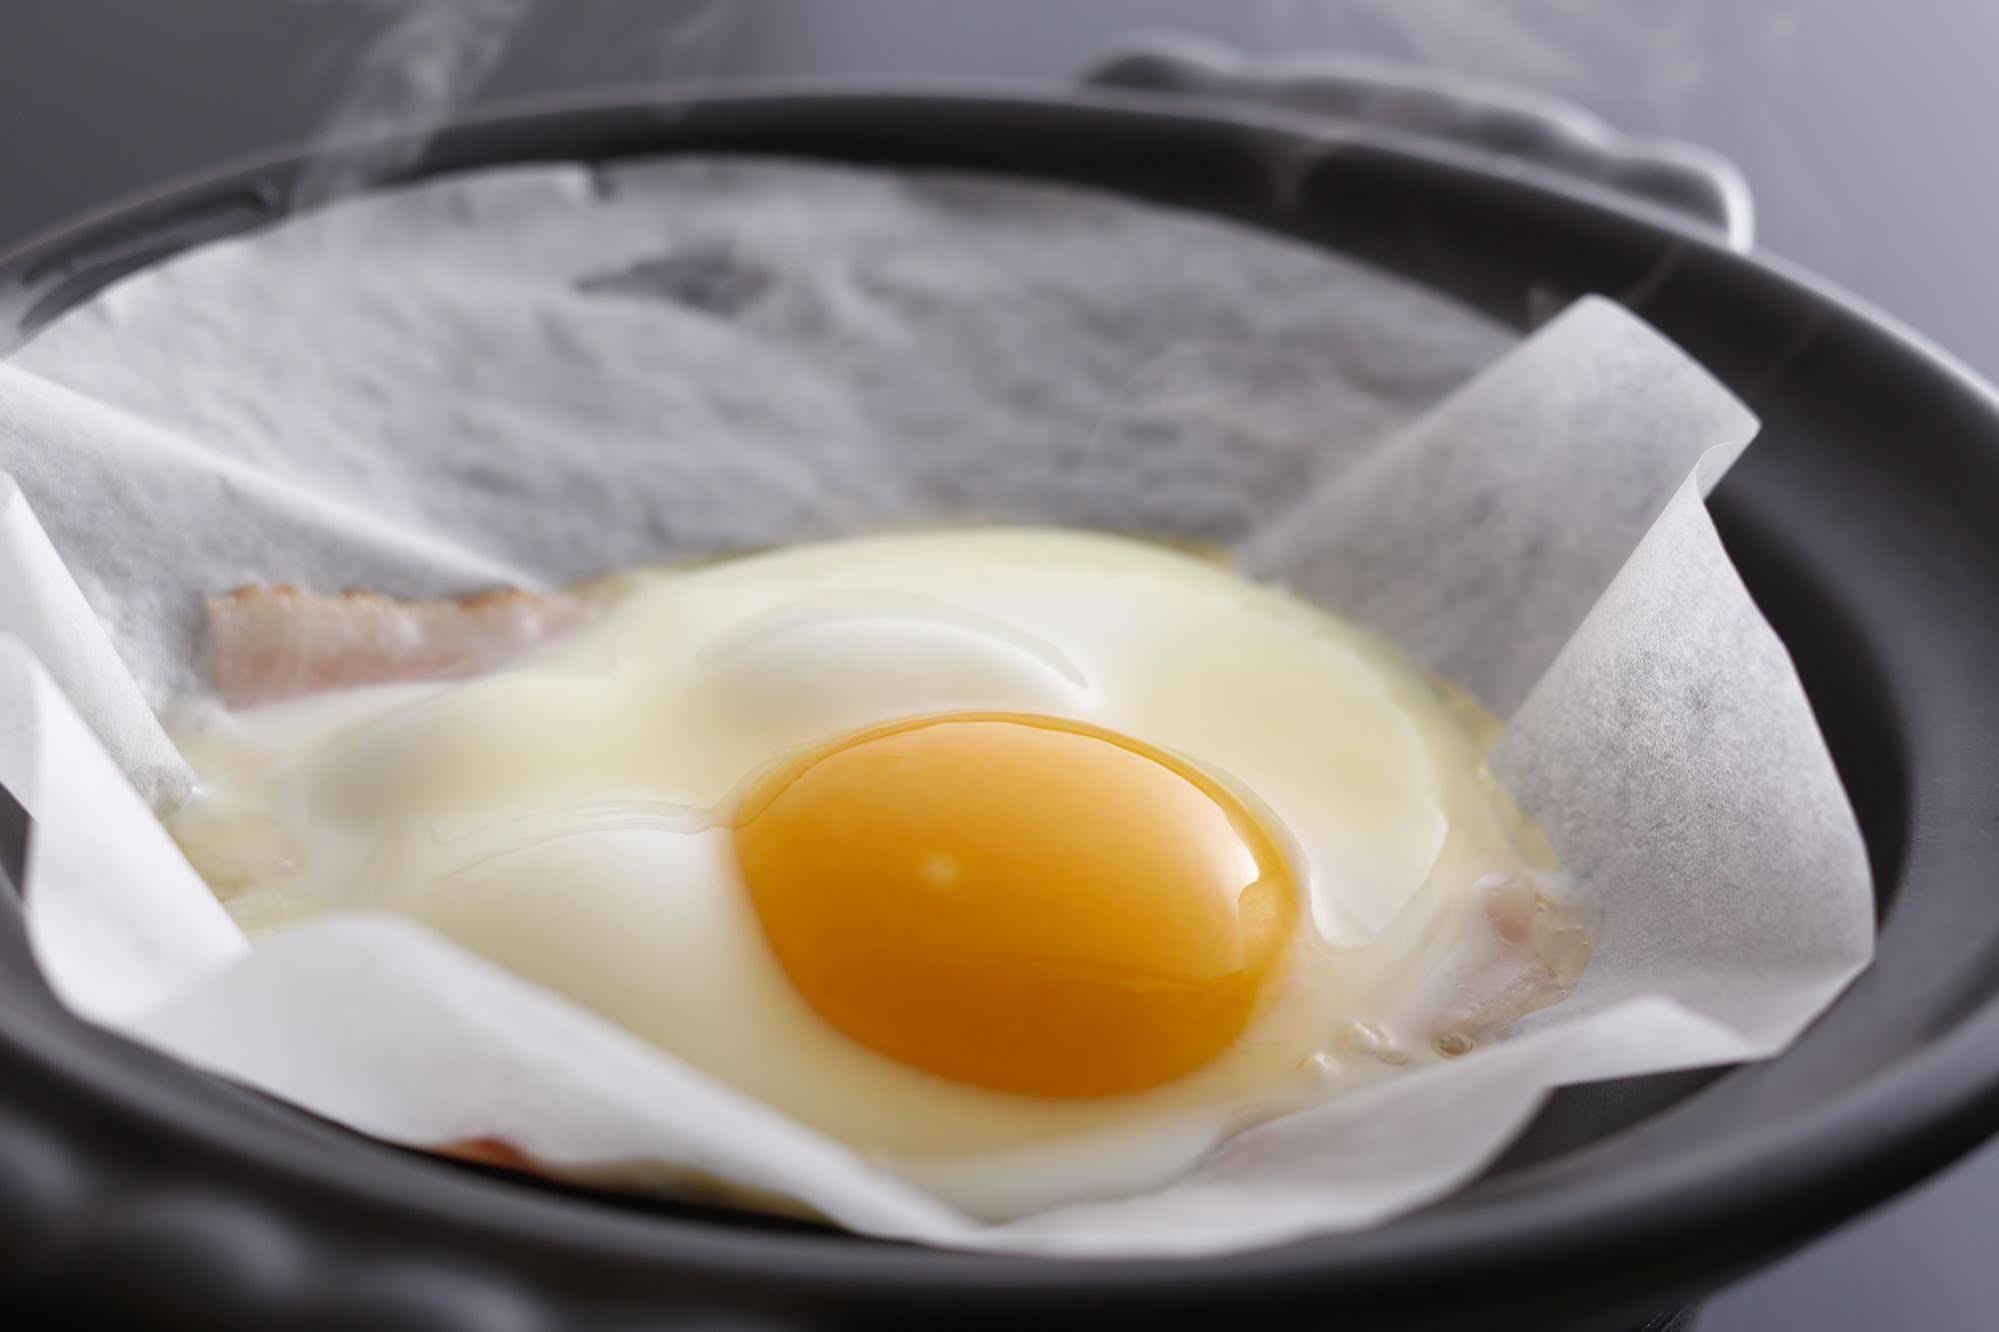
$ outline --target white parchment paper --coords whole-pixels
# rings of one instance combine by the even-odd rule
[[[0,672],[0,779],[35,817],[27,893],[30,939],[52,986],[82,1015],[367,1132],[417,1145],[496,1137],[584,1178],[702,1179],[794,1200],[853,1229],[944,1244],[1066,1255],[1209,1253],[1376,1222],[1440,1196],[1478,1173],[1556,1085],[1776,1053],[1869,959],[1873,911],[1862,842],[1790,662],[1730,568],[1700,500],[1754,434],[1753,418],[1683,354],[1615,305],[1587,299],[1519,345],[1463,309],[1339,259],[1221,222],[1025,182],[685,158],[600,171],[556,166],[485,173],[349,203],[248,239],[214,245],[115,287],[0,366]],[[552,582],[674,555],[942,518],[1064,522],[1227,543],[1250,569],[1381,629],[1509,719],[1494,763],[1601,905],[1601,938],[1579,993],[1487,1048],[1235,1136],[1163,1189],[985,1225],[560,998],[513,978],[407,921],[362,915],[322,917],[249,947],[153,819],[188,787],[151,707],[201,680],[200,596],[253,579],[431,595],[500,582]]]

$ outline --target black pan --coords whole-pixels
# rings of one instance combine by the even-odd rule
[[[1566,1090],[1490,1173],[1450,1199],[1379,1229],[1210,1260],[1070,1263],[943,1253],[712,1211],[591,1196],[440,1163],[358,1138],[85,1026],[57,1005],[35,973],[10,893],[0,905],[0,1290],[64,1311],[199,1325],[466,1328],[927,1326],[1205,1323],[1446,1328],[1626,1327],[1773,1258],[1950,1162],[1999,1125],[1999,695],[1999,405],[1990,388],[1909,331],[1804,273],[1732,249],[1724,232],[1668,208],[1682,181],[1644,201],[1482,152],[1218,102],[1100,91],[994,96],[792,90],[715,96],[663,110],[638,99],[547,106],[465,122],[432,143],[412,175],[523,161],[697,151],[774,153],[1047,176],[1224,214],[1343,252],[1424,282],[1522,328],[1585,291],[1620,299],[1712,368],[1763,418],[1763,435],[1713,500],[1726,545],[1796,662],[1865,829],[1879,891],[1879,960],[1790,1052],[1765,1064]],[[0,303],[15,337],[125,272],[193,243],[281,216],[300,161],[285,157],[241,166],[97,216],[0,259]],[[16,880],[33,831],[0,800],[0,868]]]

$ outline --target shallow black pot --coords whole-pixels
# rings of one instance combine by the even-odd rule
[[[973,96],[797,91],[715,96],[665,113],[639,101],[546,106],[465,123],[432,144],[415,175],[509,162],[687,151],[761,152],[1042,175],[1226,214],[1356,256],[1435,287],[1522,328],[1582,292],[1602,292],[1630,306],[1725,379],[1763,419],[1763,435],[1713,501],[1727,547],[1796,661],[1864,826],[1878,883],[1879,960],[1791,1052],[1760,1065],[1564,1091],[1490,1173],[1444,1203],[1375,1230],[1205,1261],[1069,1263],[947,1254],[726,1214],[544,1188],[390,1149],[318,1122],[85,1026],[60,1008],[36,977],[11,894],[0,893],[0,1292],[51,1309],[218,1326],[449,1327],[984,1325],[1213,1322],[1414,1328],[1629,1326],[1773,1258],[1951,1161],[1999,1125],[1999,695],[1999,410],[1993,391],[1918,338],[1811,277],[1730,249],[1723,234],[1668,209],[1478,152],[1225,103],[1126,93]],[[297,161],[273,159],[212,176],[91,219],[0,260],[0,343],[53,316],[116,276],[198,240],[255,226],[285,212]],[[16,880],[32,830],[0,801],[0,868]]]

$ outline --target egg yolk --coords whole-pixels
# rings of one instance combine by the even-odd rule
[[[747,892],[780,965],[803,998],[837,1029],[874,1050],[942,1077],[1011,1093],[1064,1098],[1103,1096],[1153,1087],[1200,1068],[1234,1043],[1290,957],[1299,897],[1287,858],[1242,802],[1221,785],[1165,752],[1075,721],[1014,714],[957,714],[902,722],[863,732],[790,762],[754,784],[734,819],[733,838]]]

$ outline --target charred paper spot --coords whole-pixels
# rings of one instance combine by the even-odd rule
[[[739,313],[767,289],[773,279],[768,270],[739,258],[725,245],[694,247],[639,262],[625,268],[579,277],[574,285],[579,292],[596,295],[617,295],[669,301],[721,317]]]

